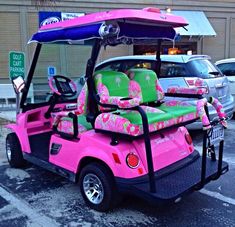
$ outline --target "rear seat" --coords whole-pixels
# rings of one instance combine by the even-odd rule
[[[111,132],[126,134],[133,136],[137,136],[143,134],[142,119],[138,111],[130,110],[125,110],[125,108],[140,106],[146,113],[148,120],[150,132],[156,131],[180,123],[196,119],[200,116],[202,121],[206,127],[210,127],[209,122],[204,110],[204,105],[206,105],[206,100],[204,99],[198,101],[196,107],[191,105],[187,102],[183,101],[169,101],[163,102],[164,96],[164,92],[160,85],[156,75],[153,71],[145,69],[133,69],[128,72],[130,79],[123,73],[112,71],[100,71],[96,73],[95,78],[97,93],[99,94],[101,103],[113,104],[122,108],[114,112],[114,108],[98,106],[101,113],[98,115],[95,121],[95,129]],[[92,125],[86,121],[86,109],[88,94],[87,85],[85,84],[77,99],[77,109],[73,111],[64,111],[57,113],[52,113],[54,120],[54,125],[59,132],[63,132],[69,134],[73,134],[73,122],[72,118],[68,117],[68,113],[71,112],[77,115],[78,123],[78,130],[80,133],[92,129]],[[211,103],[216,109],[220,118],[225,118],[221,104],[217,100],[212,98]],[[224,121],[222,125],[226,126],[226,121]]]
[[[128,71],[128,75],[130,79],[138,83],[139,88],[140,86],[142,96],[141,98],[142,106],[150,104],[151,106],[155,105],[155,109],[156,108],[172,115],[176,118],[177,118],[175,122],[180,123],[195,119],[199,117],[197,109],[197,107],[192,105],[186,101],[169,101],[163,102],[163,100],[165,96],[162,88],[156,75],[154,71],[146,69],[139,68],[137,69],[132,69]],[[204,100],[201,104],[202,109],[204,104]]]
[[[121,110],[109,112],[104,112],[98,115],[95,121],[95,129],[112,132],[115,132],[135,136],[142,135],[143,133],[142,119],[138,111],[124,109],[127,108],[138,106],[142,103],[141,107],[145,110],[148,120],[150,133],[179,123],[195,119],[201,114],[204,115],[204,111],[198,112],[196,107],[192,106],[185,102],[181,102],[176,106],[167,105],[173,103],[164,103],[163,106],[151,107],[147,105],[150,103],[156,103],[160,101],[164,98],[164,93],[160,86],[156,75],[153,71],[144,69],[137,69],[129,71],[130,80],[125,73],[113,71],[100,71],[95,76],[95,81],[100,100],[101,103],[119,106]],[[205,122],[209,124],[208,118]]]

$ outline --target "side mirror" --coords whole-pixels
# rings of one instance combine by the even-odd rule
[[[13,87],[16,93],[17,94],[18,94],[23,91],[23,90],[25,87],[25,82],[23,78],[24,77],[18,76],[20,77],[17,77],[13,79],[12,80]]]

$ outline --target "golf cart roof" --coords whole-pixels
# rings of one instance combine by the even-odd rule
[[[80,41],[95,39],[107,40],[113,38],[113,40],[125,40],[126,43],[134,42],[135,40],[158,39],[174,39],[176,33],[174,29],[176,27],[182,27],[187,25],[187,23],[183,17],[161,13],[159,9],[153,8],[146,8],[141,10],[125,9],[116,10],[94,13],[83,16],[73,19],[52,24],[46,25],[40,28],[38,32],[34,34],[30,41],[30,42],[49,43],[67,43],[71,44]]]

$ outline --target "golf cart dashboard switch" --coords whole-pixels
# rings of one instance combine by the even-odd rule
[[[57,112],[61,112],[62,110],[62,108],[58,107],[59,108],[54,108],[52,112],[54,113]]]
[[[67,104],[64,109],[65,110],[73,110],[77,109],[77,104]]]

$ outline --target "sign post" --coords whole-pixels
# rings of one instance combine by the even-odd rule
[[[22,90],[21,87],[24,86],[25,70],[25,54],[22,52],[15,51],[11,51],[10,53],[9,51],[9,77],[13,85],[16,95],[16,111],[17,115],[20,111],[20,107],[19,105],[20,99],[20,91]],[[14,83],[15,80],[18,83]],[[16,88],[18,87],[18,89]],[[17,84],[17,87],[16,86]]]

